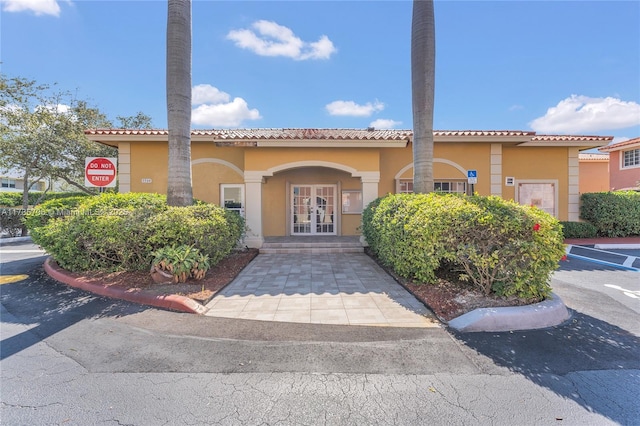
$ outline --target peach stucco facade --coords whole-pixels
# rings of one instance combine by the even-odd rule
[[[266,236],[341,235],[360,235],[361,210],[372,200],[388,193],[411,191],[413,174],[412,159],[412,132],[403,130],[295,129],[202,130],[192,132],[192,177],[194,198],[238,209],[245,216],[248,229],[246,244],[259,248]],[[562,220],[578,220],[579,208],[580,150],[606,145],[612,138],[596,136],[544,136],[522,131],[435,131],[434,136],[434,179],[437,189],[446,192],[478,193],[482,195],[495,195],[540,207]],[[168,170],[167,132],[163,130],[90,130],[86,132],[90,140],[119,147],[118,174],[120,192],[149,192],[166,193]],[[478,181],[468,180],[469,171],[475,171]]]
[[[609,182],[609,154],[580,153],[579,158],[579,194],[597,192],[604,192],[609,191],[610,187]]]
[[[609,153],[610,160],[609,164],[610,170],[610,178],[609,180],[610,190],[640,190],[640,137],[629,140],[613,144],[600,149],[600,151]]]

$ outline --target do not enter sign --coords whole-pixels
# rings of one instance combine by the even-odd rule
[[[90,187],[116,187],[116,176],[117,172],[116,165],[117,158],[91,157],[87,157],[85,161],[85,186]]]

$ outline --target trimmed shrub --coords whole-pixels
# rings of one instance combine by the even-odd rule
[[[608,237],[618,237],[635,236],[640,235],[640,193],[633,191],[618,191],[616,192],[586,193],[581,196],[580,218],[594,225],[597,229],[598,235]]]
[[[14,237],[18,236],[22,234],[23,218],[23,209],[0,208],[0,233],[8,235],[10,237]]]
[[[542,299],[552,291],[548,283],[550,273],[558,267],[558,261],[564,253],[563,239],[560,225],[557,220],[540,209],[524,206],[496,197],[465,196],[432,193],[428,194],[403,194],[389,195],[370,204],[363,213],[363,232],[373,252],[385,264],[393,268],[399,275],[427,283],[435,281],[436,270],[444,264],[452,265],[461,272],[461,279],[469,281],[486,293],[492,293],[502,296],[515,296],[525,299]]]
[[[200,204],[195,206],[183,207],[168,207],[167,210],[152,217],[147,225],[150,233],[148,241],[152,246],[160,248],[169,245],[192,245],[202,253],[208,255],[213,266],[230,253],[237,244],[242,236],[244,223],[241,217],[234,212],[226,210],[216,205],[208,204]]]
[[[31,231],[34,241],[48,251],[63,268],[73,271],[100,270],[144,270],[150,267],[154,251],[164,247],[183,244],[192,246],[209,257],[212,267],[228,254],[243,236],[244,220],[238,215],[214,205],[200,205],[185,207],[167,207],[164,195],[127,193],[128,194],[104,194],[86,199],[75,207],[78,214],[50,216],[44,224],[33,219]]]
[[[586,222],[560,222],[563,230],[563,234],[565,238],[593,238],[597,236],[597,229],[593,224]]]
[[[465,210],[465,221],[452,231],[455,236],[456,258],[455,262],[462,266],[464,273],[461,278],[470,280],[486,294],[493,293],[499,296],[515,296],[522,299],[541,299],[547,297],[551,291],[549,280],[551,272],[557,269],[559,259],[565,254],[561,226],[555,218],[538,208],[525,206],[493,196],[489,197],[472,196],[467,198],[471,205],[470,214]]]
[[[78,206],[87,200],[87,196],[69,196],[71,197],[59,198],[54,198],[39,205],[33,209],[27,210],[25,217],[25,224],[32,234],[37,228],[46,224],[50,219],[63,216],[67,216],[73,214],[77,214]]]
[[[83,196],[85,197],[90,195],[82,192],[48,192],[44,194],[39,192],[28,192],[28,204],[31,206],[37,205],[38,202],[43,203],[50,200],[62,198]],[[0,192],[0,206],[13,207],[22,206],[22,192]]]

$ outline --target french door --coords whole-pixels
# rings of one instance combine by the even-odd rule
[[[335,206],[337,189],[336,185],[291,185],[291,235],[336,235],[336,211]]]

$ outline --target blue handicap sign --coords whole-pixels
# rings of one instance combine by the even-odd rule
[[[477,178],[477,170],[467,170],[468,178]]]

